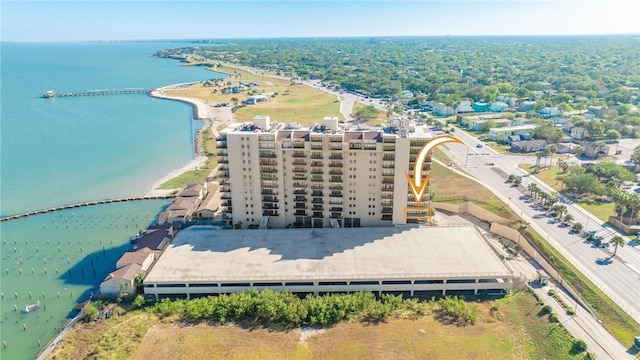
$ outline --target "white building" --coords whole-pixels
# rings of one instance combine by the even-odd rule
[[[325,118],[322,125],[310,127],[288,126],[282,123],[271,123],[269,117],[257,117],[253,123],[235,124],[221,131],[218,141],[223,220],[237,227],[255,226],[276,228],[293,227],[339,227],[384,226],[406,223],[404,210],[408,206],[416,206],[405,176],[405,170],[412,176],[415,158],[422,147],[431,137],[426,128],[417,127],[410,130],[384,131],[380,128],[370,129],[344,129],[337,118]],[[423,179],[431,168],[429,157],[422,168]],[[428,187],[421,201],[428,201],[429,194]]]
[[[470,113],[474,112],[474,111],[471,105],[471,102],[467,100],[463,100],[462,102],[461,100],[456,109],[456,112],[459,114]]]

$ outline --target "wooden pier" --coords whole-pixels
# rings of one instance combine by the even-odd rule
[[[131,89],[117,90],[102,89],[98,90],[92,90],[80,92],[72,92],[58,93],[54,91],[46,91],[42,96],[42,98],[71,97],[91,96],[114,95],[137,94],[147,94],[152,90],[148,90],[140,88],[129,88]]]
[[[122,202],[145,200],[162,199],[169,199],[175,196],[150,196],[148,197],[137,197],[123,198],[102,200],[61,206],[39,210],[31,212],[13,215],[0,218],[0,222],[12,220],[25,217],[47,213],[52,212],[81,207],[97,205],[113,203]]]

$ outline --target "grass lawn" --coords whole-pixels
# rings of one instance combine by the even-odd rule
[[[505,218],[510,222],[518,221],[517,215],[491,192],[475,181],[460,176],[451,170],[433,161],[432,166],[433,174],[430,181],[431,192],[435,194],[434,200],[453,203],[461,203],[467,201],[471,201],[485,209]]]
[[[574,355],[570,351],[573,339],[562,326],[548,321],[548,316],[540,313],[541,307],[531,293],[521,292],[502,299],[479,302],[478,320],[475,325],[461,327],[440,322],[433,313],[414,319],[397,318],[378,324],[355,322],[340,323],[300,343],[299,330],[283,331],[266,328],[244,328],[236,326],[211,326],[207,324],[164,323],[144,310],[134,311],[123,316],[87,323],[79,323],[50,358],[55,359],[103,358],[110,359],[321,359],[331,358],[352,359],[405,359],[409,358],[432,359],[581,359],[583,354]]]
[[[614,214],[614,210],[615,204],[612,202],[606,202],[595,200],[586,200],[577,202],[578,205],[604,222],[608,221],[608,217]],[[562,182],[556,180],[557,175],[562,175],[562,170],[557,166],[553,166],[550,168],[546,168],[534,175],[539,179],[551,187],[556,191],[561,192],[563,188]],[[519,166],[528,172],[533,173],[535,168],[535,164],[524,164],[524,163]]]
[[[370,120],[365,124],[372,126],[377,126],[383,124],[384,124],[388,121],[386,112],[378,109],[378,111],[375,118],[374,118]],[[360,109],[366,106],[366,105],[360,102],[355,102],[353,107],[352,112],[353,113],[357,112]]]
[[[339,102],[336,96],[306,85],[294,84],[287,80],[253,74],[243,70],[222,66],[215,70],[238,75],[222,80],[220,86],[206,87],[201,84],[192,86],[187,90],[165,92],[170,95],[196,98],[205,100],[212,104],[223,102],[233,103],[232,98],[236,98],[241,101],[251,96],[246,92],[222,95],[219,91],[224,87],[228,87],[227,82],[231,82],[233,87],[240,82],[256,82],[259,86],[253,88],[257,95],[263,93],[278,93],[268,101],[236,109],[234,117],[237,122],[251,122],[256,115],[265,115],[270,116],[272,121],[279,122],[296,122],[306,126],[316,123],[321,123],[323,118],[327,116],[335,116],[342,119],[339,109]]]

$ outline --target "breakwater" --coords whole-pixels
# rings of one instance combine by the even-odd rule
[[[39,210],[25,213],[8,216],[0,218],[0,222],[2,222],[21,218],[36,215],[52,212],[63,210],[76,208],[97,205],[133,201],[146,200],[169,199],[175,196],[146,196],[144,197],[134,197],[102,200],[89,202],[66,205]]]

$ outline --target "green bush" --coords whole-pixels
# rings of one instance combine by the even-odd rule
[[[572,352],[576,353],[580,353],[586,351],[587,349],[587,345],[584,340],[579,339],[575,339],[572,346]]]
[[[541,310],[541,313],[544,314],[548,314],[552,313],[552,307],[549,305],[544,305]]]
[[[561,322],[559,320],[558,314],[552,312],[552,313],[549,314],[549,321],[553,323],[557,323]]]

